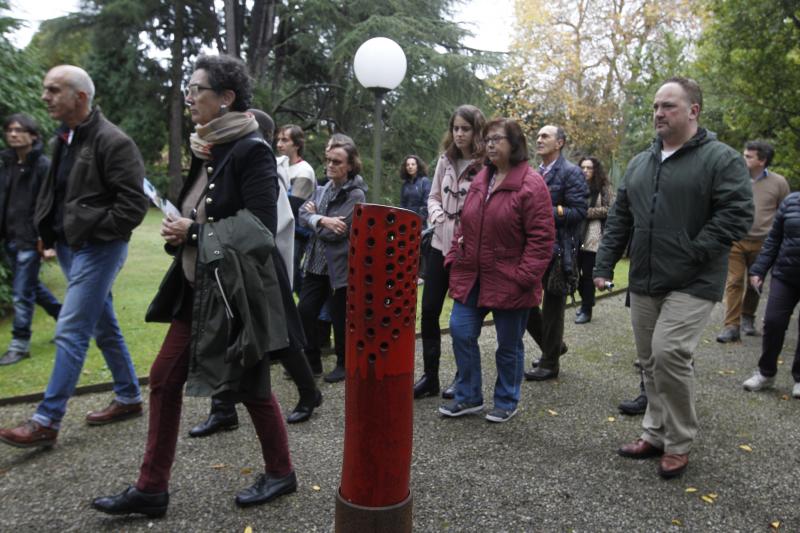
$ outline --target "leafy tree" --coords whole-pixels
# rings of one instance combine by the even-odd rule
[[[698,67],[707,96],[721,112],[717,122],[724,140],[735,146],[740,146],[748,139],[760,138],[771,140],[777,149],[773,167],[788,178],[794,189],[800,187],[800,57],[800,4],[791,0],[764,0],[760,2],[749,2],[745,0],[708,0],[708,7],[712,14],[701,42]]]

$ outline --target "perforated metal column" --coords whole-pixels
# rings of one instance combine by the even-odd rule
[[[363,528],[368,525],[356,516],[373,508],[383,514],[391,509],[389,523],[381,519],[380,529],[391,526],[391,531],[405,531],[404,521],[410,530],[411,504],[409,485],[412,443],[413,399],[412,395],[414,362],[416,307],[421,221],[415,213],[401,209],[369,204],[361,204],[355,207],[350,240],[347,310],[345,437],[342,477],[338,501],[350,509],[339,510],[342,505],[337,505],[336,531],[356,531],[340,520],[346,512],[348,521]]]

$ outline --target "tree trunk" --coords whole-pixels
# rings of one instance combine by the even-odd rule
[[[174,200],[179,194],[182,183],[182,170],[181,166],[182,156],[183,132],[182,133],[184,102],[181,88],[183,76],[183,65],[184,57],[183,52],[185,13],[185,5],[184,0],[175,0],[175,19],[173,40],[171,46],[171,52],[169,108],[168,172],[170,180],[168,196]]]
[[[224,0],[224,12],[226,35],[226,54],[236,57],[240,57],[240,52],[239,45],[240,39],[238,38],[237,25],[237,20],[238,0]]]

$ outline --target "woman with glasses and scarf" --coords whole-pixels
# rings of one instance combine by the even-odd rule
[[[414,399],[438,395],[440,391],[439,368],[441,353],[441,334],[439,321],[449,284],[449,275],[444,266],[444,258],[449,251],[453,235],[458,226],[467,192],[474,177],[483,167],[484,145],[481,135],[485,122],[485,117],[479,109],[470,105],[459,106],[450,118],[448,130],[442,144],[443,153],[438,160],[428,200],[428,222],[433,228],[432,247],[426,260],[425,281],[422,298],[421,322],[424,368],[424,375],[414,384]],[[441,394],[444,399],[453,399],[455,378],[452,384]]]
[[[159,518],[166,513],[169,501],[168,486],[177,443],[184,385],[188,378],[187,395],[195,391],[245,404],[261,445],[265,469],[254,485],[236,494],[235,501],[238,506],[261,504],[295,491],[297,483],[289,451],[286,428],[277,399],[270,389],[269,351],[300,351],[304,341],[286,269],[271,236],[276,233],[279,186],[274,154],[260,136],[255,116],[246,112],[253,94],[245,63],[235,57],[221,56],[199,56],[184,97],[196,127],[190,138],[192,163],[178,200],[179,215],[170,215],[162,222],[161,233],[175,259],[147,313],[146,320],[170,322],[168,332],[150,372],[149,422],[145,452],[137,482],[118,495],[95,499],[91,504],[96,510],[113,515],[137,513]]]

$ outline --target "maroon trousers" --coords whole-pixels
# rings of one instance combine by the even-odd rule
[[[187,379],[190,354],[191,326],[189,321],[173,320],[157,357],[150,370],[149,425],[145,453],[136,486],[138,490],[151,493],[167,491],[171,468],[173,463],[178,436],[184,385]],[[272,393],[269,399],[243,402],[247,409],[261,444],[266,473],[273,477],[284,477],[293,471],[288,445],[288,437],[280,406]]]

